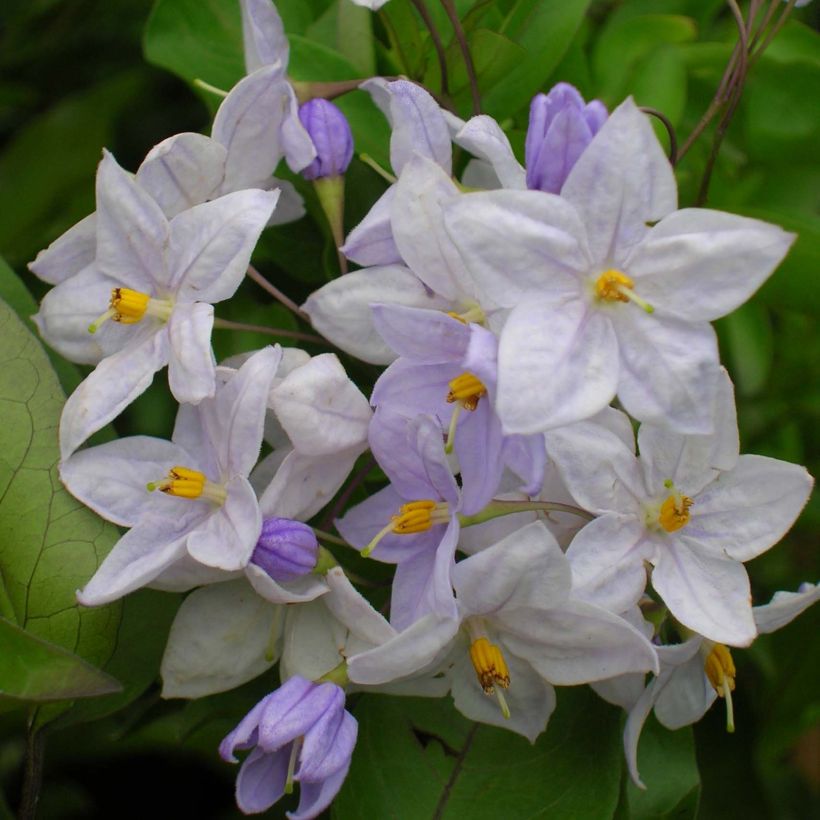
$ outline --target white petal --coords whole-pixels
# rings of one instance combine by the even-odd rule
[[[471,118],[455,135],[453,141],[474,155],[490,163],[503,188],[526,190],[526,172],[515,157],[508,138],[495,120],[485,114]]]
[[[618,381],[618,344],[609,320],[598,312],[590,310],[579,298],[549,300],[545,299],[524,301],[510,313],[499,343],[499,373],[497,411],[506,433],[535,433],[584,419],[598,412],[612,400]]]
[[[585,244],[584,230],[575,209],[559,197],[535,191],[500,190],[467,194],[453,199],[444,209],[445,226],[476,283],[476,288],[483,306],[514,307],[524,299],[542,296],[580,294],[579,272],[586,271],[590,263]]]
[[[641,240],[648,231],[646,223],[660,220],[677,207],[677,193],[673,170],[645,114],[638,109],[630,97],[614,110],[575,164],[561,190],[561,196],[576,207],[586,227],[593,259],[601,265],[620,262],[632,246]]]
[[[814,584],[803,584],[796,593],[785,591],[776,592],[769,604],[753,608],[753,615],[759,633],[766,634],[778,630],[790,622],[807,608],[820,600],[820,585]]]
[[[195,133],[181,133],[162,141],[148,153],[136,173],[136,181],[152,196],[168,219],[189,208],[210,199],[222,182],[226,158],[225,148],[219,143],[203,135]]]
[[[379,645],[393,639],[397,633],[381,614],[357,591],[345,574],[342,568],[337,566],[328,571],[326,580],[331,592],[323,602],[337,619],[359,638],[374,645]]]
[[[309,602],[327,593],[329,589],[322,579],[314,575],[308,575],[280,584],[273,579],[261,568],[252,563],[248,563],[244,570],[246,577],[257,594],[270,603],[279,604],[289,604]]]
[[[272,666],[278,656],[273,652],[282,622],[276,607],[259,597],[243,578],[198,589],[186,597],[179,609],[171,628],[160,668],[163,683],[162,696],[166,698],[195,698],[230,690],[254,678]]]
[[[663,548],[659,549],[657,561],[652,576],[652,584],[671,612],[681,623],[713,641],[736,646],[748,646],[756,635],[752,612],[749,579],[742,564],[731,559],[715,557],[696,542],[677,532],[675,537],[667,537]]]
[[[226,485],[227,500],[208,517],[206,521],[189,536],[187,544],[189,554],[196,560],[209,566],[230,571],[243,568],[249,561],[261,531],[262,518],[255,494],[247,479],[238,476],[231,479]]]
[[[618,396],[628,413],[641,421],[657,422],[684,434],[707,434],[712,432],[714,421],[712,413],[720,374],[715,333],[709,324],[695,324],[646,314],[636,306],[629,304],[610,312],[617,336],[620,361]]]
[[[187,553],[165,569],[146,586],[151,589],[172,592],[186,592],[198,587],[234,580],[242,577],[244,573],[240,570],[230,572],[200,564]]]
[[[168,223],[157,202],[121,168],[111,154],[105,151],[98,169],[96,184],[97,210],[97,237],[96,262],[101,272],[119,280],[133,289],[152,294],[168,280],[164,255],[169,233]]]
[[[786,254],[796,237],[771,224],[723,212],[698,209],[684,209],[673,213],[661,220],[634,251],[624,266],[635,280],[636,292],[663,314],[691,321],[711,321],[727,314],[745,302],[771,274]]]
[[[716,699],[717,693],[709,683],[704,670],[704,659],[697,652],[689,661],[677,666],[665,685],[657,694],[655,705],[655,714],[661,724],[670,730],[674,730],[695,723],[701,718]]]
[[[280,673],[282,680],[297,675],[310,680],[316,680],[339,665],[344,658],[347,640],[347,629],[328,611],[323,598],[295,606],[286,607],[286,615]]]
[[[344,244],[340,249],[347,258],[363,266],[377,266],[399,264],[403,261],[394,240],[391,218],[392,203],[396,192],[396,185],[391,185],[379,198],[360,222],[348,235]]]
[[[78,602],[86,606],[96,606],[111,602],[149,583],[165,569],[185,554],[185,544],[191,529],[199,525],[208,512],[200,509],[198,505],[196,509],[192,508],[187,515],[180,515],[169,518],[155,515],[145,517],[119,540],[83,589],[77,593]]]
[[[509,652],[504,653],[510,676],[510,687],[502,692],[510,710],[510,718],[503,717],[499,703],[495,696],[485,694],[480,686],[466,650],[462,650],[451,674],[454,705],[464,716],[472,720],[517,732],[533,743],[546,728],[547,722],[556,705],[556,700],[554,688],[540,677],[528,663]]]
[[[691,518],[685,529],[685,535],[710,548],[713,554],[725,554],[738,561],[750,560],[776,544],[790,528],[809,498],[814,480],[803,467],[775,459],[753,455],[742,455],[734,470],[721,474],[698,495],[691,510]]]
[[[148,492],[146,485],[164,478],[172,466],[184,465],[194,468],[190,454],[172,442],[146,436],[134,436],[113,441],[75,453],[60,465],[60,478],[72,494],[104,518],[124,527],[133,527],[144,514],[151,512],[169,517],[184,512],[191,502],[185,499],[175,498],[160,492]]]
[[[264,190],[278,190],[280,195],[275,209],[268,222],[269,226],[289,223],[300,219],[306,212],[303,200],[291,182],[272,177],[266,185],[253,185]]]
[[[391,221],[395,243],[407,266],[430,288],[439,295],[452,299],[474,296],[472,283],[459,254],[443,225],[442,206],[460,196],[458,189],[449,176],[440,166],[420,154],[414,154],[406,164],[397,184],[391,210]]]
[[[28,264],[29,269],[43,281],[53,284],[59,284],[80,271],[94,261],[96,253],[96,214],[92,213],[77,223],[55,240],[45,249],[40,251],[34,261]]]
[[[170,347],[168,378],[171,392],[178,401],[196,404],[206,397],[213,397],[216,388],[215,375],[215,364],[210,343],[214,317],[214,310],[212,305],[204,303],[177,304],[168,323],[168,331]]]
[[[449,301],[432,293],[409,269],[397,265],[380,268],[376,267],[349,273],[327,284],[312,294],[303,306],[316,330],[343,350],[367,362],[375,364],[387,364],[395,359],[395,354],[381,338],[373,324],[370,306],[377,303],[399,304],[414,307],[449,310],[453,307]]]
[[[297,451],[308,456],[330,455],[350,448],[365,445],[372,412],[366,398],[349,378],[335,354],[328,353],[313,357],[309,363],[296,369],[283,379],[270,393],[269,403]]]
[[[63,409],[59,429],[61,456],[64,461],[87,438],[117,416],[150,385],[155,373],[168,361],[168,338],[165,329],[152,330],[148,328],[147,334],[119,352],[104,359],[90,375],[82,382],[68,399]]]
[[[172,287],[177,290],[181,301],[219,302],[232,296],[244,277],[254,247],[274,208],[279,195],[277,191],[246,190],[228,194],[214,201],[198,205],[179,214],[170,223],[169,266],[172,278]]]
[[[268,65],[276,62],[280,63],[280,71],[284,76],[289,62],[289,44],[285,35],[282,21],[274,4],[268,0],[241,0],[243,42],[246,67],[249,73],[264,65]]]

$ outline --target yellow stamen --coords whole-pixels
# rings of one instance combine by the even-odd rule
[[[493,694],[496,684],[506,690],[510,685],[510,678],[507,666],[499,647],[491,642],[485,637],[479,637],[470,644],[470,656],[480,684],[485,694]]]
[[[460,402],[466,410],[472,411],[475,410],[481,397],[486,395],[487,389],[480,380],[468,372],[464,372],[454,379],[449,382],[449,386],[450,390],[446,398],[448,403]]]
[[[595,293],[599,300],[628,302],[632,301],[648,313],[654,313],[654,307],[634,293],[634,280],[622,272],[614,269],[610,269],[603,272],[595,282]]]
[[[667,532],[673,532],[678,530],[685,526],[690,520],[690,515],[689,510],[693,504],[693,499],[678,493],[672,493],[662,504],[659,511],[658,520],[661,527]]]
[[[461,313],[453,311],[448,311],[447,315],[463,324],[476,323],[483,324],[486,320],[486,315],[481,307],[475,304],[474,306]]]
[[[725,699],[727,708],[727,732],[734,732],[734,722],[732,694],[735,688],[736,669],[729,649],[722,644],[705,641],[701,651],[708,651],[704,664],[705,673],[711,684],[719,696]]]
[[[428,499],[424,499],[406,503],[400,507],[398,514],[391,516],[391,521],[382,529],[376,535],[360,553],[364,557],[368,557],[379,543],[387,534],[392,533],[403,535],[414,534],[429,530],[433,525],[445,523],[449,520],[449,505],[445,502],[438,502]]]
[[[104,322],[110,319],[119,323],[132,324],[139,322],[146,314],[167,320],[170,316],[173,305],[169,300],[155,299],[144,293],[127,288],[114,288],[111,292],[109,307],[100,317],[90,324],[88,329],[90,333],[95,333]]]
[[[175,466],[169,472],[167,477],[160,481],[147,484],[147,488],[150,493],[157,490],[172,496],[190,499],[196,499],[203,498],[220,505],[226,501],[226,492],[224,486],[208,480],[203,472],[180,466]]]

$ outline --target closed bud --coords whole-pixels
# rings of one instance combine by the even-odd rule
[[[261,533],[251,558],[251,562],[263,569],[272,579],[279,582],[290,581],[312,572],[316,565],[318,556],[318,543],[312,528],[300,522],[284,518],[271,517],[264,520]]]
[[[598,99],[586,104],[578,91],[568,83],[559,83],[547,94],[538,94],[532,100],[525,149],[527,187],[550,193],[559,193],[571,170],[587,146],[609,116],[605,107]]]
[[[328,177],[336,177],[344,174],[353,156],[353,139],[350,127],[344,114],[333,103],[321,98],[315,98],[301,105],[299,111],[300,120],[310,136],[316,149],[317,155],[313,162],[300,172],[308,181]]]

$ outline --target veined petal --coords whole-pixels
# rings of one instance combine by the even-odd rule
[[[289,747],[276,752],[268,753],[257,747],[248,756],[242,763],[237,777],[236,788],[236,802],[241,811],[246,814],[254,814],[264,812],[280,799],[284,793],[290,755]]]
[[[166,283],[166,265],[164,254],[169,234],[168,222],[157,203],[133,178],[121,168],[109,152],[105,151],[98,169],[96,183],[97,227],[96,263],[100,271],[139,291],[153,294]]]
[[[346,575],[341,567],[334,567],[326,574],[326,580],[331,592],[323,601],[330,612],[354,635],[373,645],[380,645],[395,637],[397,632],[385,619],[355,588]]]
[[[449,175],[451,171],[451,146],[449,130],[440,108],[431,95],[420,86],[405,80],[400,80],[389,82],[381,78],[375,78],[362,83],[360,87],[370,93],[375,103],[390,121],[392,128],[390,148],[391,164],[395,174],[400,175],[414,153],[419,153],[435,162]]]
[[[396,185],[391,185],[377,200],[366,215],[348,235],[344,244],[340,249],[347,258],[363,266],[383,266],[404,263],[394,240],[391,218],[392,205],[396,191]]]
[[[711,321],[727,314],[745,302],[771,274],[784,257],[796,237],[772,224],[723,212],[700,209],[683,209],[670,214],[654,226],[629,257],[625,267],[636,281],[636,289],[640,296],[654,306],[659,313],[690,321]]]
[[[379,303],[399,304],[414,307],[449,310],[454,308],[451,302],[431,292],[409,269],[397,265],[371,268],[346,274],[322,287],[310,296],[303,306],[316,330],[343,350],[369,363],[388,364],[396,358],[395,352],[381,338],[373,323],[371,305]]]
[[[243,279],[253,250],[278,200],[278,191],[252,190],[231,193],[212,201],[191,208],[179,214],[171,221],[169,245],[169,269],[173,288],[178,291],[180,301],[219,302],[232,296]]]
[[[168,219],[193,206],[211,199],[222,182],[225,169],[226,149],[218,142],[198,133],[181,133],[162,141],[148,153],[136,173],[136,182],[152,196]]]
[[[748,646],[757,634],[752,613],[749,579],[741,562],[727,558],[717,557],[683,532],[672,537],[665,538],[663,548],[659,549],[652,580],[653,585],[671,612],[681,623],[713,641],[734,646]]]
[[[268,222],[268,226],[284,224],[295,221],[304,216],[306,212],[303,199],[291,182],[273,177],[264,184],[257,184],[250,187],[259,187],[264,190],[278,190],[280,195],[275,209]]]
[[[174,443],[148,436],[134,436],[116,440],[74,453],[70,458],[60,464],[60,477],[69,492],[104,518],[124,527],[133,527],[142,516],[150,512],[162,516],[174,517],[187,509],[192,501],[160,493],[149,493],[145,485],[165,475],[172,466],[179,464],[198,466],[196,458]]]
[[[170,347],[168,378],[171,392],[178,401],[196,404],[205,398],[212,397],[216,389],[214,357],[211,348],[211,335],[214,317],[213,305],[198,302],[191,304],[181,304],[175,307],[168,324],[168,332]]]
[[[59,430],[61,457],[65,460],[93,433],[100,429],[115,417],[150,385],[155,372],[168,362],[169,348],[167,332],[163,329],[153,329],[149,327],[148,332],[120,351],[104,359],[67,400],[62,413]]]
[[[282,621],[275,607],[257,595],[244,578],[199,588],[186,597],[179,609],[171,628],[160,668],[163,683],[162,696],[166,698],[180,697],[197,698],[232,689],[254,678],[272,666],[277,659],[274,649]]]
[[[286,82],[285,115],[280,128],[281,141],[287,165],[295,173],[307,167],[316,157],[316,149],[311,138],[299,117],[299,104],[292,86]]]
[[[318,576],[308,575],[280,584],[268,575],[264,570],[252,563],[248,563],[244,571],[249,582],[258,595],[267,601],[274,604],[289,604],[309,602],[327,593],[329,588]]]
[[[515,157],[508,138],[495,120],[486,115],[479,115],[471,118],[453,137],[454,142],[469,151],[475,156],[487,161],[492,167],[503,188],[526,190],[525,171]]]
[[[471,332],[469,326],[441,311],[394,304],[376,304],[372,306],[373,322],[377,330],[388,345],[400,356],[409,358],[423,364],[433,364],[459,361],[465,357],[470,342]]]
[[[199,525],[210,512],[197,507],[186,514],[170,517],[155,515],[145,516],[119,540],[84,588],[77,593],[78,601],[85,606],[97,606],[111,602],[149,583],[166,568],[185,554],[185,544],[192,529]]]
[[[331,455],[351,447],[364,446],[372,413],[366,398],[349,378],[335,354],[328,353],[313,357],[308,363],[292,371],[270,392],[269,403],[296,450],[307,456]]]
[[[327,710],[314,724],[304,736],[304,742],[300,756],[300,763],[297,776],[300,783],[317,783],[323,781],[349,766],[357,734],[357,723],[351,715],[343,710],[331,711]]]
[[[203,524],[190,534],[187,543],[188,552],[196,560],[206,565],[229,571],[243,568],[248,562],[261,532],[262,518],[256,497],[247,479],[239,475],[228,481],[225,487],[227,496],[225,502],[206,519]]]
[[[475,296],[473,283],[455,246],[443,225],[443,206],[461,196],[448,173],[435,162],[416,152],[408,160],[396,186],[391,211],[391,224],[395,243],[406,264],[428,287],[445,298],[456,299]]]
[[[715,333],[707,323],[691,323],[669,318],[650,316],[629,305],[626,311],[615,310],[610,312],[617,336],[620,364],[618,396],[628,413],[641,421],[658,422],[683,434],[708,434],[712,432],[714,421],[712,413],[720,374]]]
[[[241,0],[243,42],[246,68],[249,73],[260,67],[278,62],[281,76],[285,75],[289,59],[289,44],[284,32],[284,27],[275,5],[267,0]]]
[[[318,782],[300,781],[300,797],[298,806],[296,811],[287,813],[288,820],[311,820],[319,815],[328,807],[339,791],[347,775],[350,763],[349,757],[344,765],[332,775]],[[352,733],[355,743],[355,735],[352,731],[350,720],[355,724],[355,719],[345,712],[343,726],[348,727],[344,730],[348,738]]]
[[[461,419],[456,435],[454,448],[458,459],[462,483],[462,494],[461,511],[466,515],[472,515],[483,509],[491,500],[498,490],[505,467],[504,454],[505,437],[502,432],[501,424],[489,401],[482,400],[474,411],[470,412],[468,417]]]
[[[558,111],[548,129],[535,159],[532,169],[528,160],[527,176],[532,187],[543,191],[558,193],[573,167],[591,140],[593,135],[581,107],[567,106]]]
[[[510,313],[500,339],[497,410],[506,433],[535,433],[584,419],[603,409],[613,398],[618,382],[618,342],[609,319],[599,312],[591,310],[580,298],[525,300]]]
[[[553,298],[580,296],[581,286],[578,276],[590,266],[583,227],[575,210],[560,197],[533,191],[500,190],[467,194],[453,199],[443,209],[445,227],[461,256],[484,306],[513,307],[534,296]]]
[[[703,716],[717,697],[717,692],[709,683],[704,671],[704,661],[698,652],[692,658],[676,667],[665,686],[658,691],[654,708],[656,716],[661,724],[672,731],[697,722]],[[699,643],[703,641],[694,640]]]
[[[692,517],[685,531],[687,537],[696,540],[714,555],[727,555],[737,561],[748,561],[776,544],[790,528],[809,498],[814,480],[803,467],[776,459],[753,455],[741,455],[734,470],[721,474],[696,497],[691,513]]]
[[[561,196],[575,206],[587,230],[592,256],[596,263],[621,262],[630,249],[644,237],[648,230],[646,223],[660,220],[677,207],[677,191],[673,171],[645,114],[638,109],[630,97],[615,109],[578,159],[561,190]]]
[[[769,604],[753,607],[753,615],[759,634],[766,634],[778,630],[789,623],[807,608],[820,600],[820,585],[814,584],[802,584],[797,592],[779,591],[775,593]]]
[[[28,266],[30,271],[44,281],[56,285],[73,276],[94,261],[96,253],[96,214],[92,213],[77,223],[56,239],[45,249],[40,251],[35,259]]]
[[[468,719],[510,730],[522,735],[533,743],[546,728],[547,722],[556,705],[555,690],[524,660],[505,647],[504,655],[510,674],[511,686],[503,693],[509,707],[510,717],[505,719],[495,697],[485,694],[479,683],[468,652],[464,646],[458,653],[455,665],[451,672],[453,698],[455,707]]]

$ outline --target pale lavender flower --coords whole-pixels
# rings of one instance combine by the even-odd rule
[[[251,562],[264,570],[270,577],[279,582],[289,581],[313,571],[318,557],[318,541],[311,527],[303,523],[284,518],[272,517],[264,520],[258,541],[251,557]]]
[[[311,138],[316,149],[316,158],[300,172],[308,180],[339,176],[345,173],[353,155],[353,138],[349,123],[340,109],[332,103],[324,99],[314,98],[299,107],[299,118]]]
[[[234,754],[237,749],[254,749],[241,764],[236,783],[236,800],[240,810],[247,814],[265,812],[298,782],[300,787],[300,800],[297,812],[287,812],[289,820],[310,820],[320,814],[336,796],[347,774],[358,731],[357,721],[344,709],[345,693],[340,687],[332,683],[317,683],[295,676],[258,703],[220,744],[219,753],[226,762],[238,762]]]

